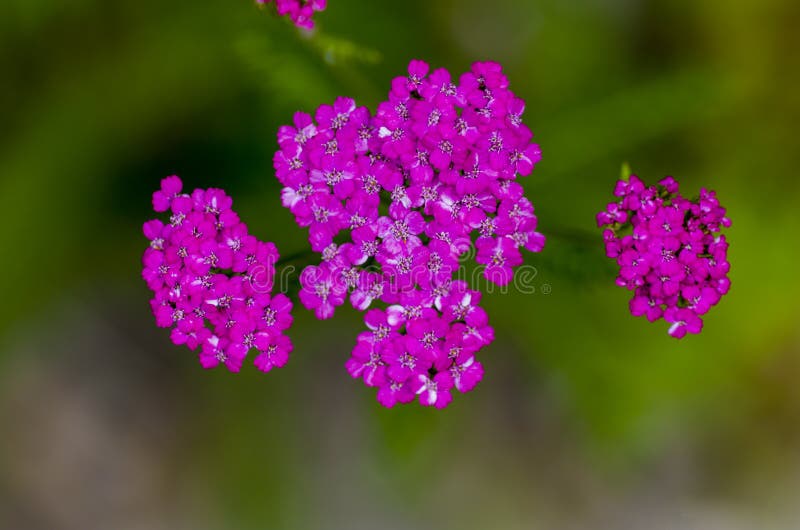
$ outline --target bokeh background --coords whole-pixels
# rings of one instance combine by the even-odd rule
[[[0,527],[6,529],[455,529],[800,529],[800,340],[799,314],[800,144],[800,4],[793,0],[498,0],[332,1],[310,37],[249,1],[5,0],[0,5],[0,236],[3,265],[0,311]],[[271,165],[276,129],[294,114],[346,94],[373,108],[412,57],[461,73],[475,60],[498,60],[528,107],[525,118],[543,149],[544,159],[525,183],[549,242],[544,253],[526,257],[538,271],[535,294],[493,294],[485,300],[499,339],[482,354],[488,375],[475,392],[457,398],[446,411],[379,408],[372,391],[349,379],[342,366],[361,323],[352,309],[341,309],[333,321],[319,322],[299,307],[291,335],[297,347],[288,367],[264,376],[251,367],[239,375],[203,371],[189,351],[171,346],[166,332],[153,326],[146,287],[140,279],[141,223],[150,217],[150,195],[164,175],[179,173],[189,187],[224,186],[253,232],[289,254],[304,248],[304,234],[281,207]],[[593,214],[607,202],[623,161],[648,180],[675,174],[690,195],[704,186],[716,189],[735,223],[729,232],[733,290],[707,317],[703,335],[670,340],[664,323],[650,324],[627,314],[628,293],[614,286],[612,264],[605,259]]]

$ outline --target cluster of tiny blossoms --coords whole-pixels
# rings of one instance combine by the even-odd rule
[[[344,97],[318,108],[314,117],[297,112],[293,125],[280,128],[278,138],[280,148],[274,159],[277,177],[283,185],[282,200],[301,227],[308,227],[311,249],[322,254],[322,263],[302,271],[300,301],[321,319],[329,318],[348,296],[354,308],[364,312],[368,331],[361,334],[346,366],[351,375],[378,389],[378,402],[388,407],[418,399],[422,405],[444,407],[451,401],[451,390],[470,391],[484,375],[475,353],[494,339],[486,312],[478,306],[481,295],[455,276],[461,258],[467,255],[475,238],[475,261],[482,265],[486,280],[504,286],[513,278],[513,268],[522,263],[521,247],[537,253],[544,246],[533,207],[515,178],[529,174],[540,159],[540,148],[531,142],[533,133],[521,122],[525,104],[510,91],[500,64],[477,63],[455,83],[445,68],[430,72],[426,62],[411,61],[407,76],[394,79],[387,101],[380,103],[375,114]],[[383,308],[369,308],[379,301]]]
[[[257,0],[257,4],[268,4],[274,2],[278,14],[283,16],[288,15],[296,26],[308,29],[312,29],[314,25],[312,18],[314,13],[318,11],[322,11],[326,8],[327,0]]]
[[[607,256],[616,260],[620,267],[617,284],[636,292],[630,303],[630,312],[636,316],[645,316],[651,323],[663,317],[670,324],[669,335],[680,339],[688,333],[699,333],[704,325],[701,317],[727,293],[731,283],[727,276],[730,268],[727,258],[728,243],[720,231],[731,224],[713,191],[701,190],[699,198],[693,201],[680,196],[678,183],[671,176],[662,180],[655,186],[647,186],[635,175],[628,180],[618,180],[614,193],[619,199],[597,215],[598,226],[605,227],[604,237]]]
[[[143,256],[143,277],[154,294],[151,305],[158,327],[170,328],[173,344],[186,346],[193,350],[199,349],[199,360],[203,367],[210,368],[223,364],[232,372],[239,372],[248,353],[253,347],[259,351],[253,362],[259,370],[266,372],[286,364],[293,345],[283,333],[292,324],[291,303],[283,294],[271,295],[278,252],[272,243],[261,242],[247,232],[247,228],[232,209],[232,199],[219,189],[196,189],[190,194],[181,193],[183,183],[176,175],[162,180],[160,191],[153,193],[153,207],[156,212],[170,212],[169,221],[152,220],[145,223],[143,229],[150,243]]]

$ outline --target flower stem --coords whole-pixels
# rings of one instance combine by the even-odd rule
[[[282,257],[276,262],[275,267],[281,267],[294,262],[303,260],[307,260],[309,262],[306,264],[311,264],[311,258],[315,258],[319,259],[319,254],[309,249],[305,249]]]

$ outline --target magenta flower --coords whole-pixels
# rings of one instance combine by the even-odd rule
[[[454,387],[459,391],[463,393],[471,391],[478,383],[482,379],[484,371],[483,366],[477,361],[472,353],[463,352],[453,357],[453,362],[450,369],[450,375],[452,379]]]
[[[292,342],[282,333],[292,324],[291,303],[283,294],[270,296],[278,253],[273,244],[259,241],[248,234],[247,229],[232,209],[232,199],[219,189],[195,190],[190,194],[181,194],[182,184],[178,177],[173,176],[162,180],[161,189],[153,194],[153,206],[156,211],[171,211],[168,225],[157,219],[145,222],[143,230],[151,245],[144,251],[142,276],[153,293],[151,307],[158,327],[172,328],[170,337],[173,343],[199,351],[199,361],[204,368],[212,368],[222,364],[230,371],[239,372],[250,349],[256,348],[260,353],[254,362],[261,371],[283,366],[288,360]]]
[[[636,292],[628,305],[633,316],[644,316],[651,322],[664,318],[670,324],[669,335],[680,339],[688,333],[698,334],[704,325],[701,317],[717,304],[729,288],[727,252],[728,244],[720,230],[731,225],[714,192],[702,190],[697,200],[691,202],[680,195],[678,182],[672,177],[664,178],[658,185],[648,187],[635,175],[628,180],[620,180],[616,185],[614,194],[620,201],[611,203],[597,215],[598,226],[607,227],[603,233],[607,256],[616,260],[620,268],[617,284]]]
[[[279,368],[285,365],[289,359],[289,354],[292,349],[292,344],[289,338],[285,335],[279,333],[269,332],[262,332],[257,335],[254,343],[260,353],[256,357],[254,361],[255,366],[264,373],[268,372],[274,368]]]
[[[258,4],[265,4],[274,3],[278,14],[284,16],[289,16],[292,21],[296,26],[307,29],[311,29],[315,26],[312,18],[315,12],[322,11],[326,8],[327,0],[256,0]]]
[[[182,183],[179,177],[173,175],[162,180],[161,186],[160,190],[153,193],[152,204],[153,202],[153,209],[157,212],[164,212],[170,209],[173,200],[179,197],[182,189]]]
[[[688,333],[698,334],[702,330],[703,322],[696,312],[691,309],[686,308],[670,307],[665,311],[664,319],[671,324],[668,333],[673,337],[678,338],[682,338]]]
[[[346,286],[338,276],[339,271],[334,269],[325,262],[318,267],[311,266],[304,269],[300,276],[301,289],[299,295],[301,301],[306,308],[314,311],[318,319],[327,319],[332,317],[336,306],[341,305],[344,301],[346,293]]]
[[[478,251],[476,258],[476,262],[486,265],[484,272],[484,276],[490,281],[498,285],[505,285],[509,283],[513,277],[513,268],[522,264],[522,257],[514,240],[506,237],[495,238],[485,237],[481,237],[476,242],[476,247]]]
[[[355,309],[364,312],[368,331],[361,334],[347,364],[349,374],[378,389],[378,401],[388,407],[418,399],[422,405],[444,407],[451,401],[453,391],[470,392],[483,376],[483,368],[474,355],[495,338],[486,313],[478,305],[481,296],[455,277],[460,263],[476,239],[476,262],[482,265],[485,279],[506,286],[523,260],[521,250],[540,252],[546,240],[538,231],[533,207],[516,178],[530,174],[542,155],[522,117],[524,102],[513,94],[498,63],[477,63],[456,81],[446,69],[433,70],[423,61],[411,61],[407,75],[393,80],[388,96],[373,113],[348,98],[338,98],[333,105],[321,105],[314,114],[296,113],[292,124],[280,128],[274,166],[283,188],[283,203],[300,227],[308,227],[311,248],[322,255],[322,264],[306,268],[301,275],[300,301],[319,318],[330,318],[348,296]]]
[[[360,336],[355,347],[351,353],[351,357],[346,364],[346,368],[352,377],[357,378],[361,378],[367,386],[374,387],[379,387],[383,386],[387,383],[386,370],[386,366],[382,359],[379,343],[371,336],[368,334],[365,336]]]
[[[424,406],[434,406],[441,409],[447,406],[452,400],[451,390],[454,386],[454,382],[452,377],[449,372],[440,372],[432,377],[426,374],[419,374],[412,381],[418,395],[420,404]]]

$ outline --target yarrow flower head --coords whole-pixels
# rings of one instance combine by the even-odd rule
[[[160,189],[153,194],[153,207],[156,212],[170,212],[168,221],[152,220],[144,224],[143,231],[150,243],[144,254],[142,276],[153,293],[151,305],[158,327],[171,328],[171,342],[199,351],[199,360],[203,367],[212,368],[221,364],[234,373],[239,371],[249,351],[254,348],[259,352],[253,362],[259,370],[266,372],[286,364],[293,345],[284,333],[292,324],[292,302],[283,294],[271,295],[278,252],[273,244],[260,241],[248,233],[247,228],[232,209],[232,199],[219,189],[196,189],[190,194],[182,192],[182,182],[176,175],[163,179]]]
[[[603,234],[607,256],[616,260],[620,268],[617,284],[635,292],[629,304],[631,313],[636,316],[645,316],[651,323],[662,318],[670,324],[668,333],[675,338],[682,338],[688,333],[699,333],[703,326],[702,317],[728,292],[730,285],[728,274],[730,267],[727,257],[728,243],[721,230],[730,226],[731,222],[713,191],[702,189],[698,198],[689,201],[680,194],[678,182],[672,177],[665,178],[656,185],[647,187],[636,175],[627,180],[618,180],[614,193],[618,200],[610,203],[597,216],[598,227],[605,227]]]
[[[503,286],[512,280],[514,268],[522,263],[521,249],[537,252],[543,248],[544,236],[536,231],[537,218],[516,177],[529,175],[542,156],[530,130],[522,121],[525,103],[511,92],[500,65],[491,62],[477,63],[456,81],[446,69],[433,70],[423,61],[411,61],[407,75],[393,80],[388,99],[378,105],[375,114],[346,97],[319,107],[313,117],[298,111],[292,125],[279,128],[279,150],[273,159],[277,177],[283,186],[282,199],[299,226],[308,228],[311,248],[321,254],[321,263],[302,271],[300,301],[320,319],[329,318],[348,297],[354,308],[364,312],[368,330],[361,334],[346,366],[350,374],[377,390],[378,401],[388,407],[418,399],[422,405],[444,407],[451,401],[453,390],[468,392],[482,379],[483,369],[475,354],[494,339],[486,312],[478,306],[481,294],[456,277],[459,261],[467,257],[474,242],[485,280]]]
[[[312,18],[315,12],[322,11],[326,8],[327,0],[256,0],[258,4],[264,5],[274,3],[277,13],[282,16],[289,16],[293,23],[300,28],[312,29],[314,25]]]

